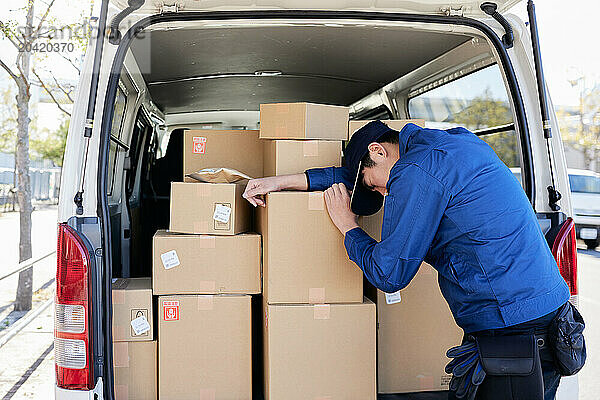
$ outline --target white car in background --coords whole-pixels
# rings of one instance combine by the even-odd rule
[[[577,237],[585,241],[588,249],[593,250],[600,244],[600,174],[589,170],[575,169],[568,169],[570,187]]]

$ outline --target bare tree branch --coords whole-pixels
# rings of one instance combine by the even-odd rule
[[[64,93],[71,103],[74,103],[74,101],[71,96],[70,92],[67,91],[60,83],[57,79],[52,72],[48,71],[52,77],[56,85],[60,91]]]
[[[80,69],[70,58],[59,52],[58,55],[70,63],[73,68],[77,71],[78,75],[82,74]]]
[[[45,12],[41,18],[36,29],[32,35],[32,36],[36,36],[40,31],[43,25],[43,23],[46,19],[55,1],[56,0],[50,0],[52,1],[48,4]]]
[[[19,78],[1,59],[0,58],[0,66],[2,66],[6,71],[6,72],[16,81],[14,82],[18,84]]]
[[[0,29],[3,33],[5,37],[9,39],[9,40],[19,51],[23,48],[24,44],[24,42],[19,39],[11,30],[10,28],[5,25],[1,20],[0,23]],[[14,34],[10,35],[6,33],[9,32]]]
[[[59,109],[70,117],[71,115],[72,114],[65,110],[48,87],[45,85],[43,81],[34,69],[32,67],[32,73],[36,76],[40,83],[42,87],[48,94]]]

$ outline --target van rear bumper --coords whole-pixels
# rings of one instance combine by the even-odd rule
[[[93,400],[104,399],[103,394],[103,385],[102,378],[99,378],[95,387],[94,390],[89,391],[77,390],[69,390],[60,388],[55,385],[55,400]]]

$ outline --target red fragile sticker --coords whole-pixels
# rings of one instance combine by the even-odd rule
[[[164,321],[172,321],[179,320],[179,301],[163,301],[164,316],[163,317]]]
[[[206,145],[207,139],[206,137],[193,137],[193,147],[192,152],[195,154],[205,154]]]

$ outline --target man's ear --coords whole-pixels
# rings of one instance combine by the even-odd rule
[[[377,163],[381,161],[386,158],[388,154],[386,149],[379,143],[375,142],[373,142],[369,144],[368,149],[372,160],[376,162]]]

